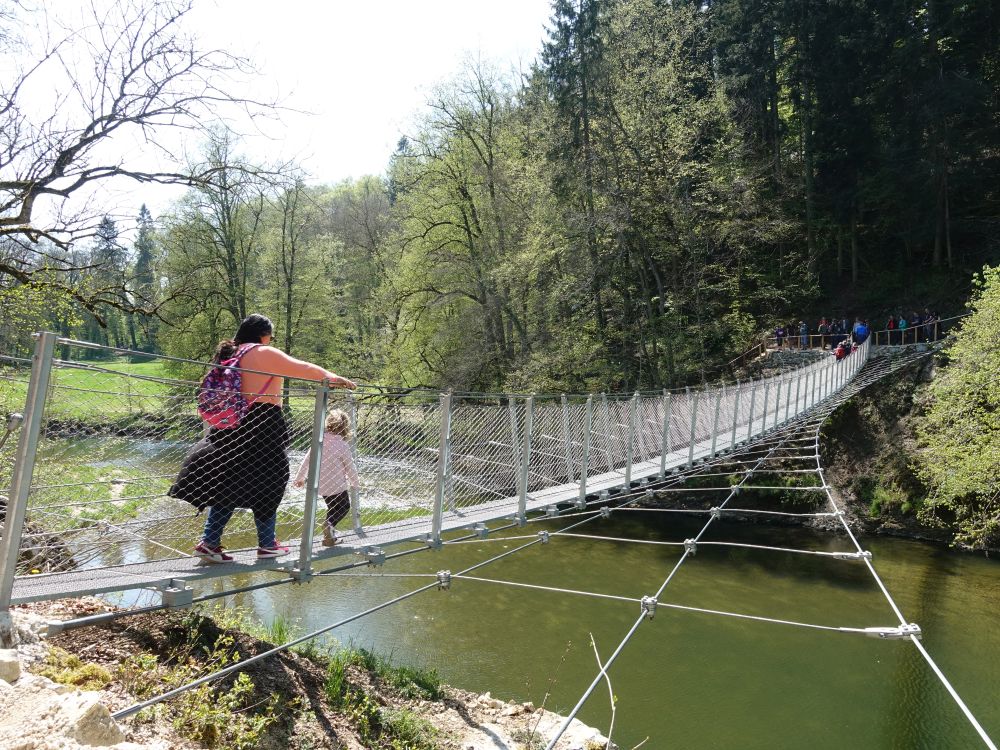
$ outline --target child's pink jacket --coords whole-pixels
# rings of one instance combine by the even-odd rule
[[[324,436],[324,441],[319,470],[319,494],[323,496],[335,495],[359,487],[359,479],[353,460],[349,444],[341,436],[326,432]],[[310,454],[307,450],[306,455],[296,474],[295,481],[304,481],[307,477]]]

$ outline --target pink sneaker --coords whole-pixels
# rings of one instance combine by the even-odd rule
[[[269,547],[259,547],[257,550],[257,560],[276,558],[289,554],[290,550],[289,547],[281,545],[277,540],[274,545]]]
[[[194,548],[195,555],[200,557],[204,561],[210,563],[224,563],[231,562],[235,559],[231,555],[225,554],[223,546],[210,546],[201,540]]]

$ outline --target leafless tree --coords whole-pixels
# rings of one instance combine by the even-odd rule
[[[42,283],[60,287],[92,309],[87,293],[73,288],[68,279],[72,255],[41,254],[40,246],[67,250],[74,241],[90,235],[105,209],[96,198],[109,181],[130,178],[136,182],[204,186],[216,175],[210,164],[198,170],[149,167],[149,153],[163,163],[180,164],[181,160],[171,158],[169,131],[201,128],[215,121],[222,109],[235,106],[256,115],[274,112],[272,103],[234,96],[227,89],[253,71],[247,60],[222,50],[203,51],[183,27],[194,0],[113,0],[101,5],[91,0],[75,27],[51,17],[46,9],[28,7],[29,0],[0,0],[0,97],[0,240],[23,247],[24,252],[0,254],[0,278],[17,283]],[[125,155],[137,143],[142,144],[143,156]]]

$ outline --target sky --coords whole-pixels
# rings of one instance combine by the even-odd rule
[[[254,90],[275,94],[285,107],[279,124],[263,123],[267,137],[248,138],[247,151],[298,160],[317,182],[329,183],[366,174],[382,174],[401,135],[408,131],[433,87],[457,75],[465,57],[479,58],[496,64],[501,70],[527,68],[538,55],[551,11],[550,0],[384,0],[199,0],[190,21],[205,45],[250,56],[260,73]],[[244,133],[254,128],[234,123]]]
[[[200,50],[220,49],[250,59],[257,74],[225,86],[233,95],[280,103],[276,116],[252,118],[233,106],[227,110],[227,124],[243,137],[237,153],[260,165],[296,162],[312,184],[331,184],[350,178],[383,173],[401,136],[411,132],[434,88],[458,76],[467,60],[480,60],[502,71],[527,70],[539,54],[551,13],[549,0],[328,0],[195,0],[182,30],[197,37]],[[118,177],[77,193],[63,205],[56,199],[36,205],[37,213],[54,216],[61,211],[94,217],[109,214],[119,220],[119,228],[126,232],[144,202],[158,218],[185,190],[179,186],[143,185]],[[91,75],[85,45],[79,58],[68,51],[72,72],[53,60],[34,71],[18,102],[41,121],[52,115],[67,122],[90,121],[76,99],[68,94],[68,72],[87,93]],[[32,18],[34,39],[43,39],[47,28],[60,38],[93,31],[88,3],[75,4],[68,0],[39,0],[23,5]],[[134,129],[99,145],[101,163],[118,160],[140,169],[172,171],[176,169]],[[154,140],[172,153],[180,163],[197,160],[204,134],[176,128],[155,133]],[[11,54],[0,58],[0,76],[30,65],[37,53],[27,60]],[[108,13],[118,0],[92,0],[101,13]]]

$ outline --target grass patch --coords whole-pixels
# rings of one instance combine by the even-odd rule
[[[45,663],[37,673],[58,683],[75,687],[84,690],[99,690],[104,688],[114,680],[110,671],[99,665],[83,661],[77,656],[57,647],[51,647],[45,659]]]

